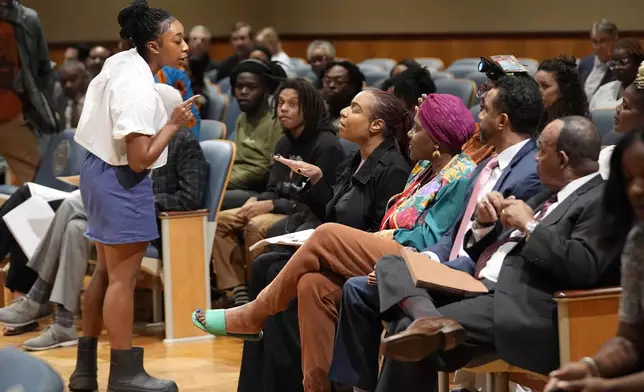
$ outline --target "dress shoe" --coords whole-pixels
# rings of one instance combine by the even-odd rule
[[[451,319],[443,317],[425,317],[413,321],[406,330],[397,334],[387,337],[382,341],[380,349],[382,355],[388,358],[400,361],[409,362],[416,362],[425,358],[436,351],[445,351],[450,350],[460,344],[465,335],[465,330],[459,323]]]

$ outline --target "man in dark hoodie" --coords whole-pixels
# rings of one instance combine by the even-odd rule
[[[305,177],[295,174],[286,165],[273,165],[270,174],[268,186],[266,191],[248,200],[241,208],[222,211],[218,217],[213,256],[213,260],[219,290],[233,290],[233,302],[235,306],[248,302],[248,287],[246,283],[246,266],[257,256],[257,252],[246,252],[245,249],[264,238],[272,225],[285,226],[297,221],[298,225],[314,215],[307,213],[308,208],[296,201],[297,194],[306,181]],[[304,79],[298,78],[284,82],[275,94],[276,102],[274,115],[279,119],[284,131],[275,148],[275,154],[313,164],[321,168],[326,178],[334,178],[336,165],[344,159],[344,153],[334,129],[327,120],[323,98],[311,83]],[[246,243],[241,243],[239,234],[245,230]]]

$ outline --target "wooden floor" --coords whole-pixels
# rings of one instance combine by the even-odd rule
[[[156,377],[174,380],[178,385],[180,391],[200,391],[235,392],[237,388],[242,348],[241,340],[222,337],[211,340],[170,344],[164,344],[160,337],[137,336],[134,340],[134,345],[144,347],[145,351],[145,367],[148,372]],[[46,361],[61,374],[66,383],[75,366],[76,346],[32,353]],[[110,349],[106,337],[102,337],[99,343],[98,361],[99,373],[99,389],[105,392],[109,370]],[[18,336],[8,337],[0,336],[0,347],[9,346],[18,346],[25,340],[39,334],[35,332]]]

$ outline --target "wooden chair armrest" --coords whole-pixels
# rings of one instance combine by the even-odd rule
[[[158,215],[161,220],[170,219],[174,219],[192,217],[200,217],[208,215],[208,209],[199,209],[201,210],[187,211],[173,211],[163,212]]]
[[[621,295],[622,291],[621,287],[606,287],[602,288],[593,289],[585,290],[574,290],[560,291],[555,293],[553,297],[556,301],[563,300],[561,301],[570,300],[579,300],[596,298],[601,297],[612,297]]]

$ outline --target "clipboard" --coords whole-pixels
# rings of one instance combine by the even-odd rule
[[[410,251],[405,249],[402,253],[410,273],[412,280],[416,287],[442,291],[452,294],[482,294],[490,292],[481,281],[464,272],[453,269],[441,263],[431,259],[426,255]]]
[[[79,185],[80,176],[78,175],[74,176],[61,176],[57,177],[57,179],[65,183],[78,187]]]

